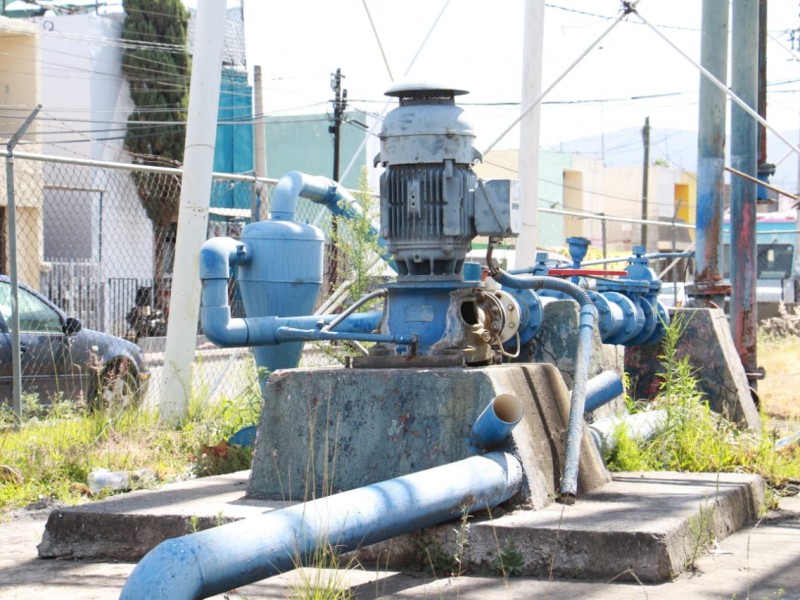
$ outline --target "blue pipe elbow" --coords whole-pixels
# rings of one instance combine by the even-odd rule
[[[247,264],[250,258],[245,245],[241,242],[229,237],[215,237],[208,240],[201,246],[199,264],[199,273],[201,280],[214,279],[223,279],[227,281],[230,276],[230,266]]]

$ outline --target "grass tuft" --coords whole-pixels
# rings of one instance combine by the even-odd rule
[[[650,407],[632,406],[632,411],[659,409],[666,411],[665,423],[649,439],[641,439],[631,434],[623,422],[617,429],[615,442],[605,457],[609,469],[616,471],[636,471],[640,470],[702,472],[748,472],[760,474],[772,488],[780,488],[787,480],[796,480],[800,474],[800,451],[797,444],[784,450],[776,449],[776,436],[768,427],[759,432],[739,429],[723,417],[711,410],[704,396],[697,389],[698,378],[689,363],[689,357],[677,358],[677,344],[686,326],[679,317],[667,329],[663,345],[661,383],[660,392]]]

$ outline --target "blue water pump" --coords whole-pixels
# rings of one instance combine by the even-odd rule
[[[465,275],[465,260],[473,239],[480,234],[495,239],[515,236],[511,216],[519,204],[517,183],[507,180],[481,181],[471,167],[482,157],[472,144],[476,134],[454,101],[463,91],[442,86],[417,84],[394,87],[386,94],[399,99],[399,105],[386,116],[380,136],[382,149],[374,161],[386,167],[380,181],[380,238],[398,273],[397,280],[373,294],[384,298],[384,311],[318,317],[311,315],[322,277],[322,235],[316,227],[296,222],[294,214],[296,199],[301,196],[328,206],[335,213],[347,216],[355,201],[337,182],[292,172],[281,179],[272,200],[270,220],[245,226],[240,241],[224,238],[207,241],[201,252],[201,277],[204,289],[201,317],[207,338],[221,346],[255,345],[257,365],[271,369],[296,366],[303,340],[346,339],[374,342],[368,355],[353,360],[353,366],[370,367],[413,366],[460,366],[498,363],[504,352],[502,344],[516,336],[520,323],[520,307],[510,293],[486,288],[477,276]],[[233,320],[227,302],[227,281],[235,266],[247,317]]]

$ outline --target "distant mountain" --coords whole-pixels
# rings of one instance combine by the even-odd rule
[[[599,158],[609,167],[642,165],[643,156],[643,143],[641,127],[635,127],[608,133],[602,136],[580,138],[545,147],[549,150],[571,153]],[[665,161],[672,166],[695,172],[697,168],[697,132],[672,129],[660,129],[653,127],[650,133],[650,162]],[[798,191],[798,156],[790,152],[785,143],[774,135],[768,133],[767,153],[769,161],[776,165],[776,172],[770,183],[780,188],[793,193]],[[781,132],[788,140],[798,140],[799,131]]]

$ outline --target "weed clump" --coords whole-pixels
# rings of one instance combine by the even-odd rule
[[[145,468],[152,470],[160,481],[171,481],[248,469],[251,461],[250,449],[231,445],[224,453],[214,453],[230,436],[245,425],[257,423],[260,410],[260,396],[256,391],[210,405],[194,404],[183,424],[176,426],[162,422],[156,411],[134,406],[121,410],[91,410],[87,405],[60,399],[47,407],[39,406],[37,398],[26,398],[25,420],[0,426],[0,512],[21,508],[47,499],[75,505],[89,497],[102,497],[107,494],[92,495],[87,485],[89,473],[97,467],[114,471],[134,471]]]
[[[749,472],[760,474],[771,486],[780,486],[785,480],[797,477],[800,470],[797,460],[797,451],[781,451],[776,448],[774,437],[767,433],[741,429],[711,409],[705,397],[697,388],[698,379],[688,356],[678,357],[677,344],[686,326],[679,316],[667,329],[663,343],[661,383],[659,395],[650,403],[629,402],[629,412],[662,411],[663,417],[651,435],[644,437],[635,435],[623,421],[614,432],[614,442],[605,453],[604,458],[609,469],[615,471]]]

